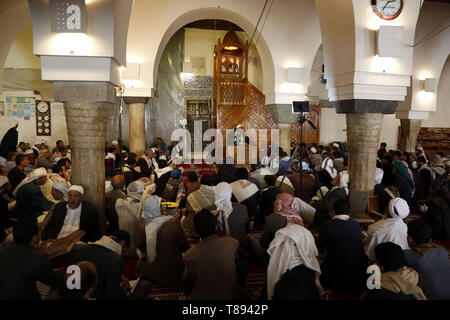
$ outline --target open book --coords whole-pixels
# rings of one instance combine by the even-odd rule
[[[84,230],[79,230],[65,237],[56,240],[50,243],[48,247],[46,247],[45,252],[49,255],[49,259],[53,259],[57,257],[70,252],[76,243],[80,241],[81,239],[86,233]]]

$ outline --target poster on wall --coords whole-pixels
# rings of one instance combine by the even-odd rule
[[[11,117],[25,118],[23,120],[28,120],[35,115],[35,97],[29,97],[9,96],[5,96],[5,115]]]

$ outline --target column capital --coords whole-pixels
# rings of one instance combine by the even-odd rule
[[[398,110],[396,113],[396,119],[401,119],[420,120],[427,120],[429,117],[429,112],[425,111],[404,110]]]
[[[383,100],[361,99],[351,99],[347,100],[339,100],[335,102],[336,113],[352,114],[373,113],[390,114],[394,114],[398,106],[398,101]]]
[[[137,103],[147,104],[149,97],[123,97],[125,103],[128,104],[139,104]]]
[[[108,82],[86,82],[56,81],[53,83],[54,93],[54,97],[55,101],[66,102],[96,102],[115,103],[116,99],[116,93],[115,95],[114,85]]]

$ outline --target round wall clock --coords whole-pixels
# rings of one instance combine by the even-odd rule
[[[403,0],[372,0],[372,7],[375,13],[381,18],[385,20],[392,20],[398,17],[402,11],[403,7]]]
[[[51,110],[50,112],[51,107],[50,102],[46,101],[41,101],[37,100],[36,103],[36,125],[37,135],[40,136],[50,136],[51,134]]]
[[[42,113],[46,113],[48,110],[48,104],[46,102],[42,101],[37,105],[37,107],[38,111]]]

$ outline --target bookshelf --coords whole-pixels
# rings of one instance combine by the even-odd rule
[[[420,128],[420,130],[417,141],[417,146],[421,145],[424,149],[426,154],[431,157],[438,152],[443,152],[444,156],[448,156],[450,153],[450,128],[431,128],[423,127],[425,128]]]

